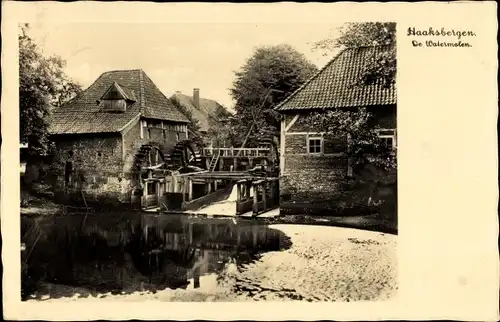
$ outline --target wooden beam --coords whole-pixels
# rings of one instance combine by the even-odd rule
[[[193,198],[193,191],[192,180],[191,178],[187,178],[188,182],[188,201],[191,201]]]
[[[188,178],[184,179],[183,190],[183,194],[182,192],[183,198],[183,203],[186,202],[187,186],[188,186],[187,183],[187,179]]]
[[[287,131],[295,124],[299,117],[299,114],[296,114],[293,118],[287,126],[286,124],[285,132],[289,132]]]
[[[144,167],[141,169],[146,170],[156,170],[162,168],[165,164],[166,163],[162,163],[154,166]]]

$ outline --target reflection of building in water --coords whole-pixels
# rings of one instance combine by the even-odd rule
[[[175,225],[172,219],[156,216],[145,217],[142,222],[143,226],[144,237],[149,243],[156,244],[156,248],[163,254],[165,263],[170,263],[170,265],[164,265],[160,270],[167,284],[171,284],[174,280],[178,283],[192,279],[195,288],[200,287],[200,276],[213,272],[220,272],[231,259],[235,260],[237,264],[248,260],[257,252],[266,249],[279,249],[279,240],[278,231],[270,230],[266,226],[248,222],[234,224],[231,220],[217,219],[203,219],[195,218],[175,219]],[[154,243],[155,238],[159,241]],[[173,262],[176,266],[172,266]]]
[[[192,287],[201,287],[200,277],[213,273],[217,274],[226,268],[228,262],[233,262],[237,265],[251,261],[257,252],[279,250],[282,233],[251,221],[239,220],[236,225],[232,219],[216,219],[166,215],[142,215],[122,214],[114,216],[106,216],[97,213],[85,215],[63,216],[39,219],[22,217],[22,240],[28,250],[32,248],[22,282],[26,284],[27,276],[32,280],[83,286],[104,292],[120,290],[127,291],[141,289],[143,284],[147,289],[187,288],[192,278]]]

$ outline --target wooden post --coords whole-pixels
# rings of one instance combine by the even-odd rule
[[[212,186],[210,180],[208,180],[207,187],[207,194],[210,194],[212,189],[211,190]]]
[[[193,275],[194,285],[193,285],[195,289],[200,287],[200,268],[201,267],[197,266],[194,268]]]
[[[219,160],[219,171],[223,171],[224,164],[224,160],[225,159],[221,158]]]
[[[237,171],[237,159],[235,156],[233,159],[233,171]]]
[[[187,187],[187,178],[183,178],[183,185],[182,189],[183,201],[184,202],[186,201]]]
[[[191,178],[187,178],[188,182],[188,201],[191,201],[193,197],[193,191],[192,180]]]
[[[251,196],[251,182],[246,182],[245,190],[246,192],[246,198],[248,198],[248,200]]]
[[[218,182],[216,179],[214,182],[214,191],[217,191],[218,186]]]
[[[249,168],[252,169],[253,167],[253,158],[251,157],[249,157]]]
[[[177,180],[176,176],[172,176],[172,178],[170,190],[171,192],[176,193],[177,191]]]
[[[242,187],[240,183],[239,182],[236,184],[237,188],[236,186],[237,190],[237,201],[243,200],[242,199],[242,189],[241,189]]]

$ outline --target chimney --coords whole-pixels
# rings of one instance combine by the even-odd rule
[[[200,101],[199,88],[194,88],[193,93],[193,102],[194,106],[198,109],[200,109]]]

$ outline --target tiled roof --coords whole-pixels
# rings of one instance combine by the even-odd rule
[[[281,111],[320,109],[377,105],[387,105],[396,103],[396,88],[394,83],[387,87],[381,84],[377,84],[361,86],[357,86],[356,83],[367,61],[375,55],[390,49],[386,46],[371,46],[367,47],[349,48],[345,49],[329,62],[315,75],[288,97],[278,105],[275,109]]]
[[[125,87],[120,86],[118,83],[114,82],[104,94],[101,98],[101,100],[108,99],[123,99],[135,102],[136,100],[135,96],[134,91],[129,89]]]
[[[140,114],[142,117],[181,122],[189,122],[187,118],[177,109],[142,70],[126,70],[105,72],[91,85],[84,91],[70,102],[55,110],[49,119],[49,133],[54,134],[104,133],[109,132],[119,132],[132,120]],[[123,113],[104,112],[99,101],[104,94],[115,82],[126,96],[135,100],[127,108]]]
[[[196,108],[192,96],[188,96],[180,93],[177,93],[173,95],[172,94],[171,99],[176,99],[181,105],[192,113],[193,118],[199,121],[200,127],[202,131],[207,131],[210,127],[210,122],[219,122],[221,118],[229,117],[232,114],[228,111],[220,104],[216,101],[211,99],[200,98],[200,109]]]

